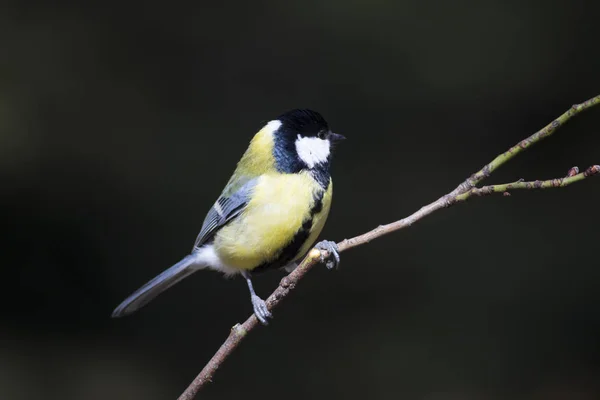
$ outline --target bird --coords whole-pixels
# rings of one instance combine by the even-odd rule
[[[322,114],[309,109],[293,109],[268,122],[255,134],[220,196],[208,211],[190,254],[145,284],[123,301],[112,313],[113,318],[126,316],[140,309],[162,292],[199,270],[210,269],[218,271],[229,277],[242,276],[247,282],[254,313],[261,323],[267,325],[272,315],[263,299],[256,294],[252,282],[252,276],[265,270],[282,269],[290,273],[297,265],[300,258],[310,250],[325,225],[331,206],[333,185],[330,170],[334,145],[346,138],[342,135],[331,131]],[[339,250],[335,242],[322,240],[315,246],[329,255],[321,260],[329,269],[336,268],[340,263]]]

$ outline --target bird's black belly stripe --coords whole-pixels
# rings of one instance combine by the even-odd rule
[[[322,211],[323,207],[323,198],[327,190],[318,190],[314,195],[314,202],[310,210],[309,217],[303,222],[302,226],[295,234],[293,238],[290,242],[279,254],[275,260],[261,264],[252,271],[254,272],[259,272],[270,269],[282,268],[289,264],[298,254],[298,253],[307,240],[311,232],[314,216]]]

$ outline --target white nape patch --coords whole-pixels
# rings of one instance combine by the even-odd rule
[[[202,269],[207,267],[214,270],[219,271],[223,273],[228,276],[232,276],[241,272],[241,270],[232,267],[222,262],[222,261],[216,252],[213,245],[209,244],[196,249],[194,253],[195,253],[196,259],[194,267],[198,269]]]
[[[278,130],[281,127],[282,123],[280,120],[272,120],[268,122],[262,129],[267,131],[272,134]]]
[[[330,141],[321,139],[314,137],[303,137],[299,134],[295,144],[297,153],[300,158],[309,168],[313,168],[316,164],[320,164],[326,162],[330,153]]]

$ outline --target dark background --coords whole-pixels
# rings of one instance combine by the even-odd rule
[[[0,14],[0,198],[3,235],[1,252],[0,395],[1,399],[175,399],[218,348],[232,325],[251,313],[245,282],[206,272],[191,277],[130,318],[110,320],[111,310],[136,288],[189,252],[207,210],[217,197],[254,132],[269,119],[290,108],[311,107],[323,113],[334,130],[348,136],[334,159],[335,201],[323,237],[339,241],[400,218],[450,190],[500,152],[539,129],[574,104],[599,94],[598,6],[579,7],[583,2],[513,1],[303,1],[299,2],[261,1],[172,3],[87,2],[83,6],[5,1]],[[339,272],[315,268],[275,313],[274,323],[253,333],[220,371],[201,398],[320,399],[600,399],[600,271],[597,258],[600,180],[591,179],[567,188],[477,199],[437,213],[410,228],[343,254]],[[489,182],[561,177],[574,165],[585,168],[600,161],[600,107],[577,117],[555,135],[503,167]],[[274,271],[255,280],[256,289],[265,297],[283,276]]]

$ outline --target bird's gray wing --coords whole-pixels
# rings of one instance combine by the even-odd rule
[[[235,184],[239,188],[234,191],[231,190],[232,182],[228,184],[223,193],[213,205],[206,216],[201,230],[193,247],[198,248],[207,241],[211,239],[217,231],[231,220],[242,212],[248,203],[252,192],[257,183],[258,178],[252,178],[240,185],[239,179]]]

